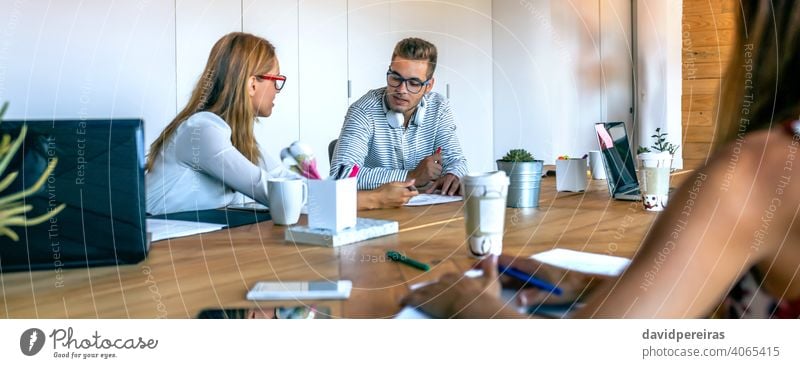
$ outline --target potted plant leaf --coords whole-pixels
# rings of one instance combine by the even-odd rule
[[[674,155],[680,146],[672,143],[667,140],[668,133],[662,133],[660,128],[656,128],[655,134],[650,137],[654,139],[654,143],[649,147],[642,146],[640,145],[637,150],[637,155],[640,157],[644,156],[649,159],[661,158],[670,160],[668,161],[661,161],[659,165],[667,165],[671,168],[671,162]]]
[[[644,209],[651,211],[663,211],[667,203],[668,197],[670,175],[673,157],[678,150],[679,146],[668,141],[666,132],[661,132],[661,128],[656,128],[655,134],[651,135],[653,139],[653,144],[649,147],[639,146],[637,152],[637,156],[639,160],[639,168],[640,183]]]
[[[19,192],[11,193],[3,193],[14,181],[18,176],[18,172],[14,171],[4,176],[5,171],[24,140],[27,132],[27,127],[23,125],[18,137],[13,140],[9,134],[4,134],[0,143],[0,175],[4,175],[0,181],[0,236],[6,236],[15,241],[19,241],[19,235],[10,227],[15,226],[33,226],[48,220],[65,208],[64,203],[43,214],[33,218],[28,218],[26,213],[33,209],[33,206],[22,201],[25,197],[36,192],[40,189],[56,166],[57,159],[51,160],[45,170],[36,182],[30,187]],[[8,105],[7,101],[0,109],[0,125]]]
[[[504,171],[510,180],[507,198],[507,207],[520,208],[538,207],[540,189],[543,166],[543,160],[536,160],[531,153],[523,149],[512,149],[502,158],[496,161],[499,170]]]

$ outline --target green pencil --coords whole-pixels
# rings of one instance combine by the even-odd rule
[[[412,259],[405,256],[393,250],[386,251],[386,257],[394,261],[406,264],[424,271],[428,271],[431,267],[429,265]]]

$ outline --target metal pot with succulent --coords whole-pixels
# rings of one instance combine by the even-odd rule
[[[520,208],[538,207],[542,173],[543,169],[543,161],[535,159],[533,155],[524,149],[512,149],[502,158],[496,161],[498,168],[506,173],[510,180],[507,198],[507,207]]]
[[[46,169],[34,184],[28,188],[18,192],[10,193],[5,193],[6,189],[12,184],[19,175],[18,171],[12,171],[0,179],[0,237],[6,236],[14,241],[18,241],[20,236],[10,227],[15,226],[26,227],[36,225],[48,220],[64,209],[66,205],[62,204],[43,214],[29,219],[26,214],[33,209],[33,206],[24,202],[24,198],[40,190],[57,163],[57,159],[53,159],[48,164]],[[12,141],[10,134],[4,134],[0,142],[0,175],[3,175],[25,139],[27,127],[23,125],[17,138]],[[2,124],[2,118],[8,106],[7,101],[0,109],[0,124]]]

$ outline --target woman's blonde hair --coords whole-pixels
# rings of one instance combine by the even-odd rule
[[[235,32],[226,35],[216,42],[211,51],[201,78],[194,88],[188,103],[163,131],[151,145],[146,165],[147,170],[151,169],[156,159],[160,155],[166,141],[177,129],[180,124],[195,113],[203,111],[211,112],[221,117],[231,127],[232,133],[231,141],[234,147],[253,163],[257,164],[261,156],[254,136],[253,127],[256,117],[247,91],[249,77],[268,73],[276,64],[275,48],[269,41],[251,34]]]

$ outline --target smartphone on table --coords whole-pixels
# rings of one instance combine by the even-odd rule
[[[349,280],[319,280],[317,281],[264,281],[256,283],[252,289],[247,293],[247,299],[255,301],[272,300],[298,300],[321,299],[348,299],[352,288],[352,282]]]

